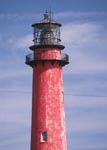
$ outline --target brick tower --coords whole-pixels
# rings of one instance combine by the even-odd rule
[[[34,29],[34,45],[29,48],[33,51],[33,53],[26,56],[26,64],[32,66],[33,70],[33,75],[32,108],[32,116],[31,137],[31,150],[67,150],[66,141],[65,121],[64,106],[64,95],[63,90],[62,71],[62,67],[68,64],[69,62],[69,58],[67,54],[62,54],[61,52],[64,48],[64,46],[60,44],[60,30],[61,24],[53,21],[49,16],[48,12],[45,12],[44,17],[44,19],[39,22],[33,24],[32,26]]]

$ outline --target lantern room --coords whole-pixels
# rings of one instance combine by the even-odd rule
[[[60,40],[61,42],[60,37],[60,30],[61,24],[53,21],[47,11],[46,11],[44,15],[44,19],[39,22],[36,23],[31,26],[34,28],[34,37],[33,42],[34,40],[34,45],[37,46],[41,45],[41,46],[45,45],[43,46],[50,45],[60,45]]]

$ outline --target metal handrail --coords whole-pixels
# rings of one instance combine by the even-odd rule
[[[37,60],[47,60],[42,58],[41,59],[37,57],[38,58],[34,58],[34,53],[31,53],[27,55],[26,58],[26,63],[27,63]],[[55,60],[58,60],[64,61],[69,63],[69,56],[65,53],[61,53],[61,58],[59,59],[58,58]]]
[[[34,61],[34,55],[35,54],[31,53],[27,55],[26,56],[26,62]]]
[[[64,53],[61,53],[61,60],[68,62],[69,62],[69,58],[68,54]]]

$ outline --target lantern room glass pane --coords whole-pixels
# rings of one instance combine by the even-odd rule
[[[43,25],[38,25],[35,27],[34,28],[34,38],[33,42],[34,40],[34,45],[56,45],[60,44],[60,40],[61,42],[60,37],[60,27],[58,25],[48,24],[41,24]]]

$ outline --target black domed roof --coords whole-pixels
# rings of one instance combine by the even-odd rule
[[[49,17],[49,13],[46,11],[44,15],[44,19],[40,21],[33,24],[32,23],[32,27],[41,25],[42,24],[51,24],[59,26],[61,26],[61,24],[56,22],[51,19],[51,17]]]

